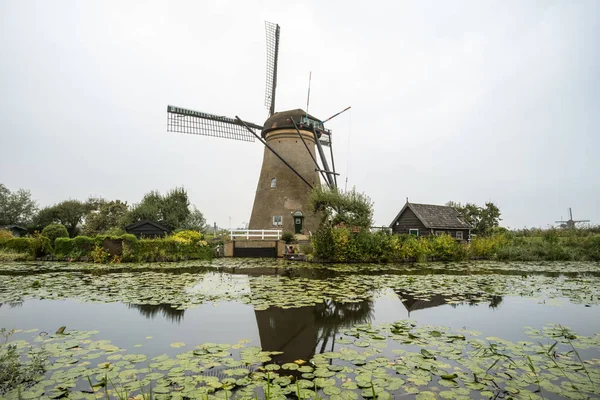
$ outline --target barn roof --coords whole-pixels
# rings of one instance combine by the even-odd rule
[[[149,220],[142,220],[137,222],[136,222],[125,227],[126,232],[127,231],[138,228],[139,227],[148,224],[153,226],[158,229],[169,233],[170,229],[156,222]]]
[[[423,224],[426,228],[439,229],[469,229],[472,227],[464,221],[458,212],[455,207],[425,204],[409,203],[407,202],[389,226],[392,227],[408,207]]]

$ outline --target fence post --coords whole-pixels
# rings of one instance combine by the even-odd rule
[[[263,241],[264,239],[264,228],[261,232],[262,236],[261,237]]]
[[[246,239],[249,240],[249,231],[247,228],[246,233]]]

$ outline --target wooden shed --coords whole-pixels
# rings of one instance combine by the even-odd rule
[[[28,234],[28,230],[26,228],[19,225],[2,225],[1,227],[0,225],[0,229],[8,230],[12,233],[14,237],[24,237]]]
[[[411,234],[417,236],[423,236],[447,234],[453,237],[458,241],[469,240],[471,227],[462,218],[458,212],[454,207],[435,205],[411,203],[407,202],[395,218],[390,225],[392,233],[401,234]]]
[[[156,222],[148,220],[142,220],[135,223],[129,225],[124,228],[126,232],[134,235],[138,238],[150,238],[163,237],[169,234],[171,231],[170,229]]]

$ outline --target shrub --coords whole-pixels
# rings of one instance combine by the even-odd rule
[[[2,242],[1,246],[5,250],[19,253],[23,253],[32,254],[31,238],[12,238]]]
[[[181,243],[188,244],[194,243],[197,244],[204,240],[204,235],[197,231],[191,230],[183,230],[176,233],[172,236],[173,239]]]
[[[584,243],[584,248],[586,252],[586,256],[589,260],[596,261],[600,261],[600,234],[595,236],[591,236],[587,238]]]
[[[94,248],[91,252],[91,256],[94,262],[97,263],[102,263],[106,262],[110,255],[108,251],[104,250],[102,246],[100,245],[96,244]]]
[[[175,261],[191,259],[208,259],[212,258],[213,252],[211,248],[200,233],[195,231],[183,231],[166,238],[136,240],[134,236],[129,238],[123,237],[123,253],[122,260],[139,262],[150,261]]]
[[[556,229],[552,228],[547,230],[543,232],[542,237],[544,241],[544,242],[552,244],[557,244],[559,240],[558,234]]]
[[[54,245],[54,254],[59,257],[72,256],[75,252],[75,245],[73,239],[61,237],[55,240]]]
[[[68,238],[69,236],[68,232],[65,226],[61,224],[50,224],[45,227],[42,231],[41,235],[47,237],[53,244],[56,238]]]
[[[450,235],[445,234],[432,238],[431,243],[432,255],[438,259],[444,261],[452,261],[450,260],[458,261],[466,259],[468,255],[465,246],[459,243],[453,238]]]
[[[17,349],[17,345],[8,343],[8,339],[12,335],[13,331],[8,331],[2,327],[0,334],[3,338],[0,342],[0,396],[11,390],[21,386],[29,387],[43,378],[48,357],[48,353],[43,349],[35,351],[30,349],[28,362],[24,363],[21,359]]]
[[[5,241],[14,237],[11,231],[10,231],[6,229],[0,229],[0,242],[1,242]]]
[[[294,233],[288,231],[283,233],[281,239],[287,244],[289,244],[293,242],[295,238],[295,237]]]
[[[126,231],[123,229],[119,227],[114,227],[110,228],[104,232],[105,235],[113,237],[118,237],[126,234]]]
[[[43,256],[52,253],[52,244],[49,238],[36,233],[30,238],[31,240],[30,244],[32,251],[33,255],[37,257]]]
[[[51,253],[51,247],[49,239],[40,235],[35,235],[34,237],[20,238],[13,238],[0,242],[0,250],[6,253],[13,253],[26,254],[32,257],[37,257]]]

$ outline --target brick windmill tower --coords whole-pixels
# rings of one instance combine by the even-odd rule
[[[324,183],[331,187],[336,187],[337,183],[330,131],[323,126],[325,122],[347,110],[349,107],[324,121],[319,120],[301,109],[275,112],[275,96],[276,92],[280,29],[279,25],[266,22],[267,48],[267,74],[265,96],[265,105],[269,110],[269,118],[261,125],[245,121],[238,117],[230,118],[169,105],[167,109],[167,131],[217,137],[251,142],[258,141],[264,145],[263,161],[248,229],[280,229],[300,234],[307,234],[316,230],[319,220],[309,208],[308,201],[310,190]],[[332,169],[330,169],[324,147],[329,147]]]

